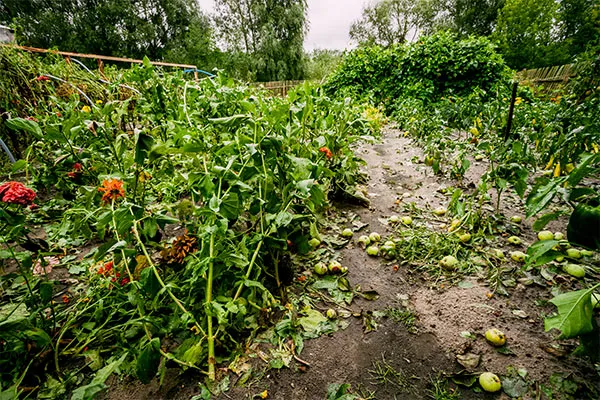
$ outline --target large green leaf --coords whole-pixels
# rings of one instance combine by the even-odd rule
[[[154,138],[147,134],[143,133],[139,133],[137,138],[135,150],[135,155],[134,160],[138,165],[142,165],[146,158],[147,158],[148,154],[154,143]]]
[[[557,329],[561,331],[559,338],[564,339],[572,338],[589,332],[593,330],[592,319],[592,313],[591,294],[596,287],[585,290],[581,290],[560,294],[549,301],[558,307],[558,315],[551,317],[545,319],[545,330]]]
[[[24,131],[33,135],[37,139],[42,139],[43,135],[42,131],[37,122],[31,120],[20,118],[15,118],[4,121],[9,129],[20,131]]]
[[[72,394],[71,400],[91,400],[100,392],[107,388],[107,387],[104,383],[109,377],[124,361],[128,354],[126,352],[121,358],[112,362],[97,372],[90,384],[75,389]]]
[[[554,246],[556,246],[559,242],[556,240],[546,240],[542,241],[539,241],[530,246],[527,250],[528,257],[527,258],[527,266],[532,265],[537,266],[542,265],[554,259],[554,256],[549,259],[544,258],[543,256],[550,252]]]
[[[566,177],[559,178],[553,179],[543,185],[535,187],[526,200],[526,214],[527,218],[537,214],[547,206],[554,197],[558,189],[566,179]]]
[[[136,367],[136,374],[142,383],[147,384],[152,380],[158,371],[161,356],[160,351],[160,340],[154,337],[137,358]]]

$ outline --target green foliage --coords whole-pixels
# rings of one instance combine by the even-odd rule
[[[343,57],[343,53],[338,50],[314,49],[311,53],[306,54],[305,58],[306,60],[306,70],[305,79],[321,81],[330,75],[342,61]]]
[[[350,37],[362,46],[378,46],[387,47],[398,44],[402,44],[411,39],[415,38],[418,32],[430,27],[435,17],[438,5],[436,0],[421,0],[417,1],[399,0],[384,0],[371,5],[365,6],[362,11],[362,17],[351,25],[350,32]]]
[[[147,63],[127,70],[105,70],[112,83],[90,86],[91,104],[76,90],[64,95],[61,81],[35,81],[36,75],[45,70],[84,90],[84,78],[62,62],[35,64],[34,75],[25,65],[23,82],[36,82],[23,104],[6,103],[8,119],[1,122],[1,129],[26,137],[29,145],[14,171],[23,172],[38,194],[38,210],[0,202],[0,240],[7,249],[0,251],[0,260],[18,265],[18,272],[0,277],[5,305],[0,309],[1,391],[16,385],[21,377],[34,381],[37,370],[27,370],[33,359],[43,368],[52,361],[57,374],[64,374],[69,389],[84,384],[72,394],[87,399],[105,388],[105,380],[116,368],[147,383],[168,360],[186,369],[203,369],[214,380],[216,362],[228,358],[243,346],[243,337],[268,326],[284,311],[285,287],[293,278],[292,251],[301,253],[319,218],[333,196],[351,196],[362,176],[358,170],[362,163],[352,152],[351,145],[375,132],[357,104],[328,98],[321,89],[306,82],[281,99],[237,83],[224,75],[194,83],[181,73],[166,74]],[[47,234],[48,253],[13,250],[33,224],[41,225]],[[70,287],[63,298],[53,275],[42,271],[50,258],[79,276],[81,285]],[[303,308],[285,333],[301,339],[318,333],[302,327],[317,319],[314,310]],[[81,356],[92,361],[80,371],[60,367]],[[75,256],[75,250],[86,243],[93,249],[81,259]],[[54,381],[42,379],[41,390],[52,391]],[[98,371],[90,383],[83,375]],[[15,108],[31,119],[16,117]],[[111,357],[105,359],[104,349],[111,347]],[[169,232],[182,227],[176,238]]]
[[[0,22],[7,24],[14,23],[17,29],[17,41],[21,44],[45,48],[58,47],[62,50],[107,55],[140,58],[147,56],[155,61],[163,59],[168,55],[174,57],[174,61],[186,61],[193,60],[194,64],[209,63],[213,50],[211,31],[208,21],[201,13],[196,3],[191,0],[144,0],[135,2],[118,0],[7,0],[0,3]]]
[[[447,16],[437,23],[442,27],[448,28],[462,36],[472,35],[485,36],[489,36],[495,28],[499,11],[503,6],[506,0],[451,0],[446,3],[447,12]]]
[[[234,57],[232,60],[235,66],[246,64],[247,72],[246,79],[260,81],[297,80],[304,78],[304,59],[303,44],[306,27],[306,14],[307,8],[305,0],[297,0],[282,2],[272,0],[268,1],[246,0],[242,1],[224,0],[215,1],[216,9],[215,22],[219,33]]]
[[[415,43],[384,49],[376,48],[359,48],[346,56],[343,63],[330,78],[326,84],[327,90],[332,93],[352,93],[372,99],[377,103],[381,102],[391,111],[395,102],[412,98],[427,102],[435,101],[444,96],[465,96],[477,88],[484,92],[491,89],[504,75],[505,68],[500,57],[495,52],[491,43],[483,38],[471,38],[460,40],[454,34],[443,32],[422,39]]]

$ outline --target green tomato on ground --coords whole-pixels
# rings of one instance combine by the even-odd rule
[[[458,261],[454,256],[450,255],[444,257],[439,261],[439,265],[443,268],[447,270],[451,270],[455,269],[458,263]]]
[[[447,213],[447,209],[444,207],[439,207],[435,209],[434,208],[433,213],[437,216],[443,216]]]
[[[318,275],[323,275],[327,274],[328,270],[328,269],[327,265],[323,262],[318,262],[314,267],[314,272]]]
[[[335,319],[337,317],[337,313],[333,308],[332,310],[331,308],[326,311],[326,315],[328,319]]]
[[[555,232],[554,235],[554,240],[564,240],[565,236],[562,232]]]
[[[393,215],[388,218],[388,222],[392,224],[398,223],[400,220],[400,219],[397,215]]]
[[[503,346],[506,342],[506,338],[505,334],[501,331],[495,328],[490,328],[492,329],[488,329],[485,333],[485,337],[488,342],[495,346]]]
[[[563,270],[568,274],[574,277],[579,278],[583,278],[585,275],[585,269],[583,266],[575,264],[570,264],[570,263],[563,266]]]
[[[550,231],[546,230],[545,230],[538,232],[538,239],[541,241],[549,240],[553,240],[554,238],[554,234]]]
[[[371,232],[369,236],[370,241],[373,242],[379,242],[381,239],[381,237],[379,233],[375,232]]]
[[[409,216],[405,216],[401,218],[402,224],[409,226],[412,225],[413,221],[413,219]]]
[[[343,230],[341,235],[345,238],[351,238],[353,235],[353,231],[351,229],[347,228]]]
[[[313,249],[317,248],[321,243],[321,241],[320,240],[316,238],[313,238],[309,240],[308,243]]]
[[[331,260],[329,264],[329,271],[332,273],[341,273],[342,269],[342,264],[335,260]]]
[[[490,372],[483,372],[479,377],[479,383],[483,390],[487,392],[498,392],[502,387],[501,381],[498,376]]]
[[[517,224],[521,224],[522,222],[522,217],[518,216],[512,216],[511,218],[510,216],[510,221],[513,223]]]
[[[366,252],[369,256],[373,256],[373,257],[378,255],[379,254],[379,250],[378,246],[373,246],[375,245],[367,247]]]
[[[524,263],[526,258],[526,254],[520,251],[513,251],[515,252],[511,252],[510,255],[511,259],[515,261],[520,263]]]
[[[568,250],[567,248],[567,256],[570,258],[576,259],[580,259],[582,257],[582,253],[578,250],[573,248],[569,248]]]
[[[463,243],[468,243],[471,239],[472,237],[470,233],[466,233],[459,235],[459,240]]]
[[[358,242],[359,244],[362,248],[366,248],[371,242],[369,236],[363,235],[358,238]]]
[[[515,245],[519,245],[523,242],[522,241],[519,237],[515,236],[510,236],[507,240],[510,244]]]

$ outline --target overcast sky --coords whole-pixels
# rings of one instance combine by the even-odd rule
[[[360,17],[363,5],[369,0],[308,0],[308,7],[309,31],[304,46],[308,52],[316,48],[327,49],[343,49],[349,46],[349,29],[352,22]],[[213,0],[198,0],[202,9],[207,12],[213,12]]]

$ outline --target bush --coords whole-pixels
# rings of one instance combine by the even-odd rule
[[[507,68],[502,59],[495,51],[492,43],[485,38],[470,37],[460,41],[454,33],[442,32],[437,34],[423,38],[418,42],[386,49],[375,47],[358,49],[348,54],[344,61],[327,82],[326,87],[330,93],[352,94],[371,98],[376,102],[382,102],[387,108],[400,98],[410,97],[420,99],[427,103],[438,100],[442,97],[451,95],[458,96],[468,95],[477,87],[487,92],[506,75]]]

